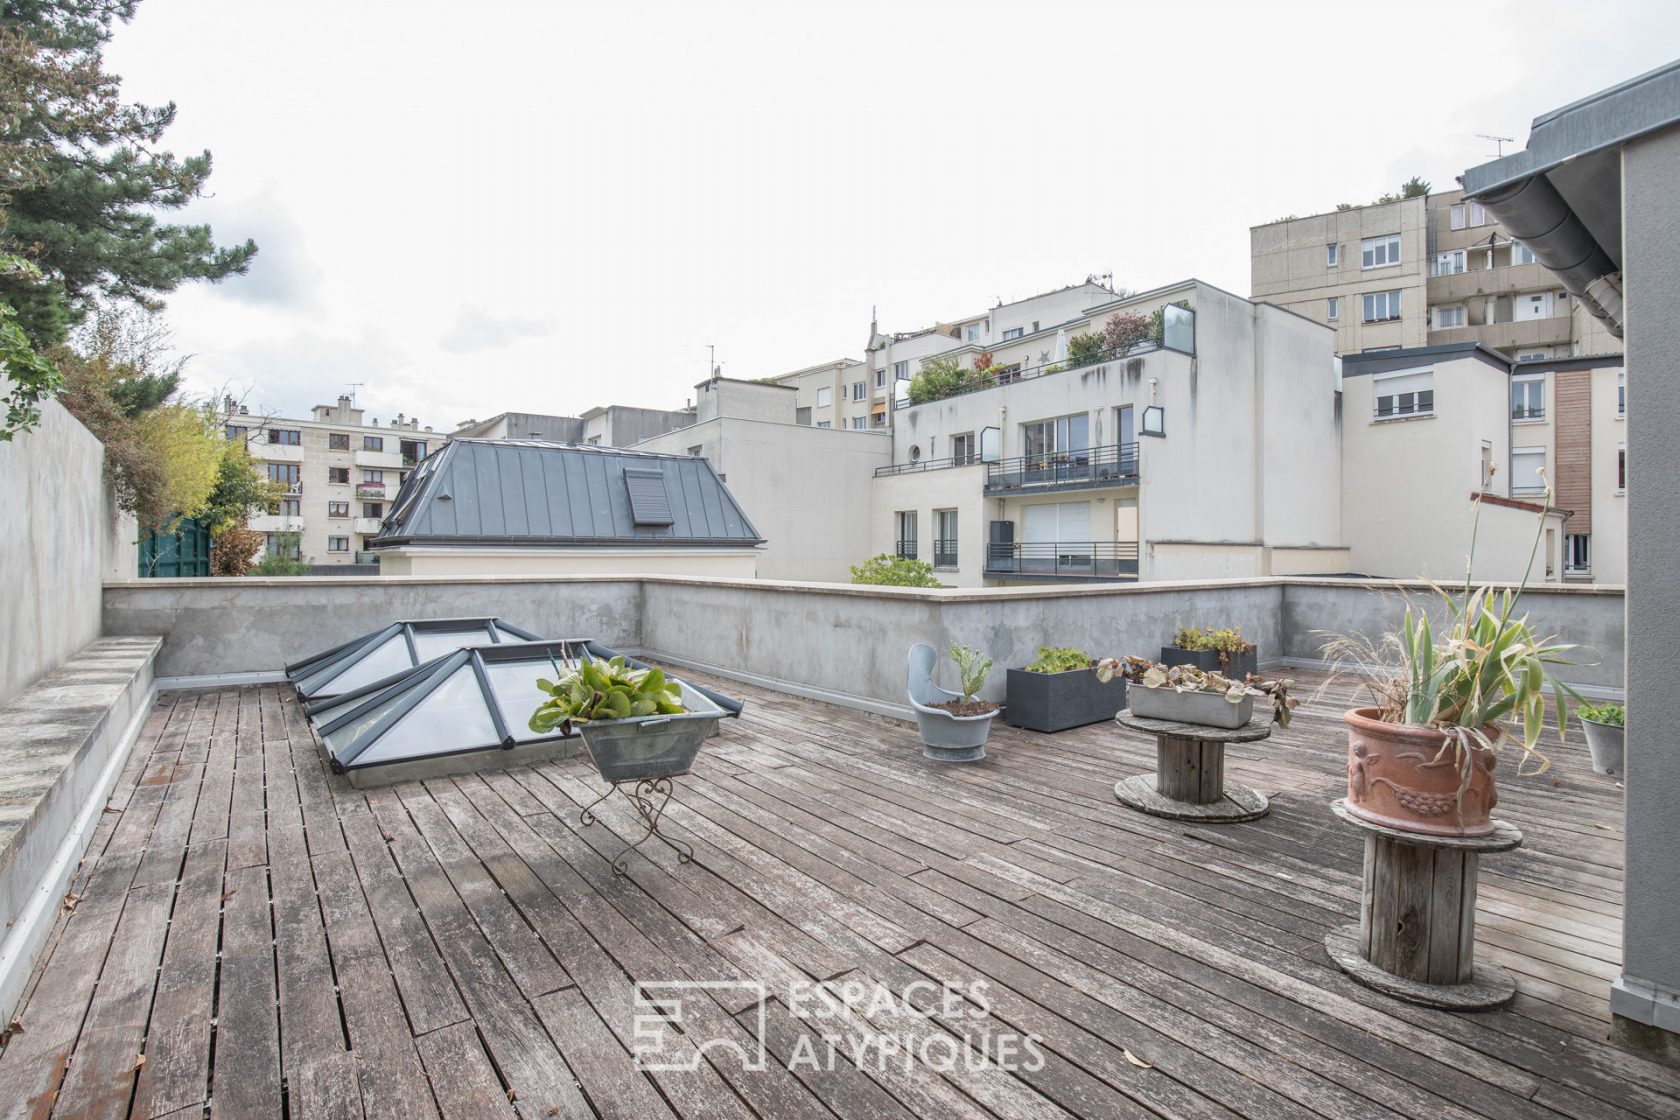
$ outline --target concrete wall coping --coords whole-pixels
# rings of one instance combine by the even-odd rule
[[[1430,591],[1438,587],[1449,592],[1462,585],[1376,578],[1297,576],[1134,583],[1101,583],[985,588],[907,588],[872,585],[715,577],[615,573],[592,575],[405,576],[356,577],[206,578],[142,579],[106,582],[106,589],[135,590],[197,588],[220,591],[250,588],[397,586],[639,583],[685,586],[733,587],[745,590],[951,603],[1120,596],[1217,589],[1304,586]],[[1625,586],[1600,584],[1530,584],[1525,593],[1553,595],[1624,596]],[[1497,589],[1516,588],[1516,583],[1476,583]]]

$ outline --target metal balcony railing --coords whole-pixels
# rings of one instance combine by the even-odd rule
[[[918,548],[916,539],[900,540],[896,543],[896,558],[918,560]]]
[[[1097,542],[1057,542],[992,543],[988,547],[985,575],[997,577],[1080,577],[1098,579],[1136,579],[1138,574],[1138,542],[1101,541]]]
[[[1514,406],[1512,410],[1512,420],[1544,420],[1545,413],[1543,407],[1536,407]]]
[[[958,543],[956,539],[944,540],[936,539],[934,543],[934,554],[933,565],[937,568],[954,568],[958,566]]]
[[[936,459],[926,459],[905,463],[891,464],[875,468],[874,477],[884,477],[971,465],[980,462],[977,452],[962,455]]]
[[[1094,486],[1130,485],[1137,481],[1139,470],[1138,446],[1134,443],[1011,458],[988,464],[985,488],[986,492],[1026,489],[1073,489]]]

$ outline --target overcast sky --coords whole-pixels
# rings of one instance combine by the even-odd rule
[[[257,406],[295,416],[360,382],[359,401],[381,421],[403,411],[439,429],[508,410],[573,414],[601,403],[680,407],[706,373],[709,342],[728,376],[756,377],[861,352],[873,304],[885,330],[908,330],[1103,273],[1136,290],[1195,276],[1247,295],[1250,225],[1369,200],[1418,173],[1442,190],[1494,150],[1478,133],[1525,138],[1533,116],[1669,61],[1680,46],[1680,4],[1595,1],[1431,5],[914,2],[821,4],[458,2],[236,4],[227,0],[145,0],[107,53],[129,99],[179,104],[172,149],[213,151],[212,195],[188,211],[228,242],[254,237],[261,249],[248,276],[176,292],[167,313],[198,389],[234,385]]]

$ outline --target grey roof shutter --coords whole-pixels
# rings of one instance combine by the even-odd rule
[[[639,526],[671,526],[674,521],[662,471],[627,469],[624,472],[634,523]]]

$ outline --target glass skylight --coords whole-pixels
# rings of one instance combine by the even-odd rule
[[[468,646],[537,640],[537,636],[496,617],[399,621],[380,630],[287,666],[287,674],[302,698],[315,702],[364,690],[443,655]]]

